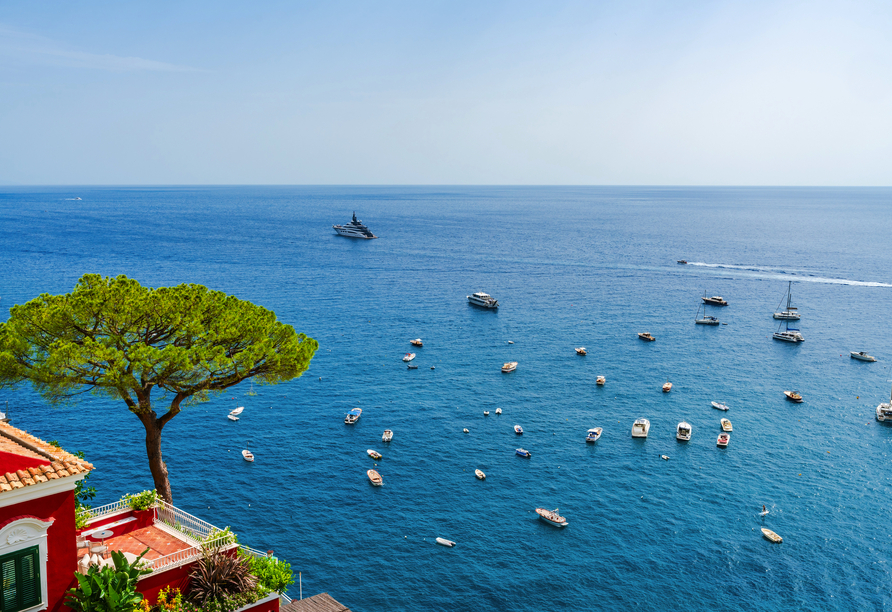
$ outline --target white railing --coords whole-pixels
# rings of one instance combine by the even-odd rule
[[[269,556],[267,552],[262,551],[245,546],[240,544],[240,549],[245,552],[255,557],[259,557],[264,558]]]
[[[90,521],[130,508],[129,504],[126,501],[120,500],[119,501],[89,509]]]
[[[202,556],[202,547],[192,547],[152,560],[145,560],[145,566],[155,571],[157,571],[184,564],[191,562]],[[219,547],[223,548],[234,543],[231,535],[228,535],[208,541],[205,546],[211,548]]]
[[[158,501],[156,520],[167,525],[196,540],[203,541],[208,538],[213,533],[222,531],[211,524],[185,512],[163,501]]]

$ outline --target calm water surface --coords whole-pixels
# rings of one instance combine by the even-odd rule
[[[327,591],[354,610],[889,610],[892,540],[888,527],[892,428],[874,421],[874,407],[889,396],[892,356],[889,320],[892,291],[892,189],[537,188],[4,188],[0,195],[0,315],[43,292],[66,293],[84,272],[131,276],[152,287],[193,281],[259,303],[321,344],[307,374],[277,387],[239,387],[181,414],[166,427],[164,449],[177,505],[221,527],[230,524],[246,545],[275,551],[303,573],[304,594]],[[75,407],[51,408],[27,389],[0,392],[16,426],[88,454],[100,504],[151,486],[140,423],[119,404],[89,397]],[[794,346],[771,340],[774,312],[791,280],[806,342]],[[702,294],[725,296],[731,306],[710,310],[728,325],[705,329],[692,321]],[[354,210],[381,239],[358,242],[335,235],[330,225],[347,222]],[[536,506],[559,507],[571,524],[561,531],[535,519]],[[501,301],[497,312],[468,307],[465,295],[482,289]],[[381,451],[382,489],[367,484],[368,447]],[[722,415],[733,421],[731,444],[725,451],[715,445]],[[416,336],[425,340],[411,372],[400,360]],[[640,416],[652,421],[648,440],[631,439],[630,426]],[[673,434],[681,419],[694,425],[693,440],[679,444]],[[758,532],[762,525],[781,533],[785,543],[772,546]],[[850,360],[849,350],[867,350],[880,360],[871,364]],[[353,406],[364,409],[359,424],[346,427],[342,416]],[[585,445],[585,430],[604,427],[599,443]],[[792,406],[781,393],[794,387],[806,402]],[[520,362],[515,373],[503,376],[498,368],[508,359]],[[228,409],[247,407],[238,424],[225,419]],[[452,550],[432,544],[437,535],[459,542]],[[251,465],[239,456],[247,442],[258,459]],[[727,415],[709,408],[713,399],[730,404]],[[652,331],[657,342],[639,342],[638,331]],[[396,432],[389,446],[379,440],[386,427]],[[513,454],[521,445],[534,455],[527,461]],[[474,479],[475,467],[487,472],[485,483]],[[668,378],[675,386],[669,395],[659,389]]]

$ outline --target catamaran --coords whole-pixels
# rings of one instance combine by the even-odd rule
[[[786,320],[800,320],[800,313],[798,313],[797,308],[791,306],[791,289],[792,281],[789,280],[788,289],[785,295],[787,298],[786,308],[782,311],[776,310],[773,314],[773,319]],[[780,303],[777,308],[780,309]],[[783,303],[783,297],[781,303]]]
[[[804,338],[798,329],[793,328],[789,328],[789,320],[786,319],[781,321],[776,332],[772,336],[775,340],[779,340],[794,343],[804,342]],[[784,331],[781,331],[781,327],[783,327]]]

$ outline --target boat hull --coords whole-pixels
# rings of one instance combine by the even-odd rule
[[[779,312],[773,313],[773,318],[777,320],[800,320],[801,316],[797,313]]]
[[[694,321],[698,325],[716,326],[720,324],[720,321],[716,320],[706,319],[698,319]]]
[[[850,355],[851,358],[856,360],[868,362],[876,362],[876,358],[872,356],[868,355],[863,355],[859,353],[851,352]]]

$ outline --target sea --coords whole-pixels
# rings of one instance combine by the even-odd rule
[[[247,382],[181,412],[163,431],[163,449],[177,506],[219,527],[230,526],[244,544],[287,560],[298,575],[290,597],[327,592],[354,611],[754,610],[891,610],[892,424],[876,422],[874,410],[892,388],[892,188],[531,187],[78,187],[0,187],[0,321],[9,317],[9,308],[45,293],[68,293],[82,274],[127,275],[152,288],[193,282],[252,301],[320,343],[305,375],[274,387]],[[85,455],[95,466],[96,505],[152,487],[141,424],[122,403],[87,394],[74,404],[53,407],[25,386],[0,393],[13,425]],[[773,341],[774,318],[790,282],[804,343]],[[354,211],[379,238],[360,241],[337,236],[331,225],[349,222]],[[711,328],[693,323],[703,295],[723,295],[729,306],[707,308],[722,324]],[[559,529],[536,518],[535,508],[558,509],[570,524]],[[470,306],[466,296],[483,290],[500,301],[497,311]],[[716,447],[722,416],[734,424],[728,448]],[[632,439],[630,426],[639,417],[651,422],[648,439]],[[680,420],[694,426],[689,443],[674,438]],[[877,363],[854,361],[850,350],[875,354]],[[348,409],[364,410],[357,425],[343,424]],[[371,487],[365,471],[375,467],[385,486]],[[781,534],[782,545],[762,538],[762,526]],[[598,443],[585,443],[587,429],[603,427]],[[786,401],[784,390],[800,391],[803,404]],[[225,417],[236,406],[246,407],[237,423]],[[409,351],[418,354],[410,371],[401,359]],[[437,536],[457,542],[453,549],[435,545]],[[257,459],[247,464],[239,452],[247,446]],[[507,361],[518,361],[515,373],[499,371]],[[730,405],[728,413],[711,408],[712,400]],[[384,429],[394,430],[392,443],[381,443]],[[657,341],[638,340],[645,330]],[[366,449],[384,454],[374,462]]]

